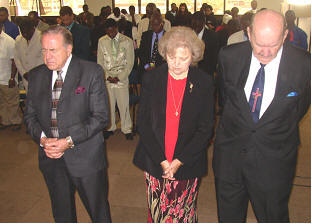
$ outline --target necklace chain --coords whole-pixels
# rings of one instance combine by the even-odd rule
[[[184,92],[183,90],[182,93],[183,94],[181,94],[178,106],[177,108],[176,105],[175,100],[172,87],[172,80],[171,82],[172,77],[169,77],[169,79],[171,91],[172,96],[175,109],[175,116],[178,116],[179,114],[178,110],[179,110],[182,99]]]

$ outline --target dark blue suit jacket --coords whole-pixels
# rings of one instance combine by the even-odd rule
[[[82,59],[89,60],[90,58],[90,32],[88,28],[82,25],[75,23],[74,23],[71,29],[71,31],[73,38],[73,55],[74,55]]]

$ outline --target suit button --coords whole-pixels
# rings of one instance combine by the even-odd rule
[[[247,149],[243,149],[242,148],[241,153],[247,153]]]
[[[256,130],[252,130],[252,133],[256,133]]]

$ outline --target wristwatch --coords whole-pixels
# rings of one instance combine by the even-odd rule
[[[74,148],[74,144],[72,140],[71,136],[69,136],[65,138],[68,144],[68,146],[70,149]]]

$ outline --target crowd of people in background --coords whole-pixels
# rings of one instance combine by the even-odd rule
[[[70,6],[62,6],[54,23],[59,25],[50,26],[33,10],[26,17],[16,18],[17,25],[8,19],[8,10],[0,6],[0,70],[0,130],[11,127],[12,131],[20,130],[22,119],[19,112],[19,96],[18,75],[26,94],[30,93],[26,122],[31,135],[46,152],[41,155],[54,159],[65,158],[72,172],[81,178],[80,168],[75,166],[77,160],[92,158],[82,165],[90,169],[98,169],[97,162],[101,165],[101,173],[92,180],[106,178],[103,152],[99,149],[104,145],[99,132],[106,125],[103,135],[106,140],[117,130],[116,117],[118,111],[122,132],[127,140],[132,140],[135,129],[135,121],[131,120],[129,85],[134,81],[142,85],[142,95],[138,121],[140,138],[133,162],[144,171],[148,192],[149,222],[169,222],[171,217],[180,222],[197,222],[196,203],[200,179],[206,172],[207,158],[206,149],[212,139],[215,118],[214,113],[214,101],[218,99],[218,115],[222,114],[224,108],[224,119],[218,129],[220,134],[216,145],[221,151],[216,160],[227,161],[222,152],[224,146],[234,139],[225,140],[230,134],[236,138],[234,146],[243,143],[235,134],[244,129],[249,137],[249,127],[243,119],[234,99],[238,94],[233,86],[239,82],[230,75],[230,70],[240,66],[229,59],[229,55],[237,55],[241,48],[250,57],[252,50],[255,55],[252,60],[260,63],[251,68],[256,71],[261,62],[260,72],[264,73],[264,64],[268,64],[276,57],[280,59],[280,50],[284,41],[308,51],[307,34],[295,24],[296,14],[290,9],[285,14],[287,26],[282,27],[284,21],[282,15],[264,8],[257,10],[257,1],[251,1],[251,9],[241,16],[237,7],[225,11],[221,20],[213,14],[213,6],[203,3],[199,11],[191,13],[186,3],[182,3],[178,6],[173,2],[164,17],[155,3],[147,3],[145,15],[136,14],[134,5],[130,5],[128,10],[108,6],[102,7],[99,15],[95,16],[89,10],[88,5],[83,5],[83,12],[76,16]],[[63,85],[62,73],[65,69],[72,84],[77,80],[87,86],[94,86],[93,91],[79,85],[64,107],[72,116],[64,119],[62,112],[55,113],[57,107],[53,108],[55,120],[57,117],[70,127],[56,127],[57,133],[49,138],[38,131],[51,116],[46,116],[46,107],[41,106],[40,96],[48,98],[48,82],[39,73],[49,74],[49,69],[53,71],[53,79],[58,87],[53,87],[52,104],[57,106],[62,88],[68,90],[69,86]],[[88,197],[96,198],[96,193],[104,194],[101,209],[105,210],[105,217],[98,216],[100,212],[95,201],[91,200],[89,213],[93,221],[111,222],[107,193],[97,188],[95,183],[87,194],[80,189],[87,183],[68,176],[73,179],[73,183],[81,195],[84,204],[88,207]],[[231,216],[231,209],[224,198],[227,193],[226,187],[232,188],[216,178],[219,217],[219,221],[246,221],[246,214]],[[250,26],[252,22],[263,30],[278,29],[265,34],[277,38],[278,48],[274,48],[267,63],[262,63],[267,57],[257,53],[258,42],[262,33]],[[44,174],[53,200],[55,217],[63,213],[61,203],[56,201],[61,198],[54,186],[55,176],[48,170]],[[82,148],[96,148],[93,154],[84,155],[74,151],[77,144]],[[274,221],[274,216],[266,218],[262,211],[262,205],[254,207],[261,221]],[[304,101],[303,107],[298,106],[300,113],[293,113],[294,120],[299,121],[306,111],[308,103]],[[216,165],[215,170],[219,177],[231,172]],[[282,214],[277,220],[289,221],[284,202]],[[307,56],[294,50],[286,48],[285,52],[297,54],[305,60]],[[239,120],[234,122],[229,114],[230,106]],[[88,98],[75,98],[86,91],[91,92]],[[261,117],[258,110],[257,118],[250,128],[257,129],[256,124]],[[223,123],[235,129],[234,134],[227,129],[223,129]],[[27,85],[31,75],[32,85],[36,84],[39,89]],[[164,88],[168,91],[167,99],[162,99]],[[277,70],[269,66],[270,72],[277,74]],[[241,207],[235,209],[245,211],[245,203]],[[250,192],[251,196],[260,197],[255,192]],[[93,100],[101,98],[101,105]],[[63,172],[63,164],[56,166]],[[224,76],[216,77],[217,70]],[[76,222],[75,213],[70,220]],[[179,121],[184,122],[180,131]],[[167,148],[164,155],[160,148]],[[259,168],[251,167],[257,173]],[[224,48],[232,44],[234,48]],[[83,71],[83,75],[78,77],[78,73]],[[54,218],[63,222],[68,220]],[[250,38],[251,45],[246,44]],[[298,88],[302,87],[298,80]],[[106,180],[100,184],[108,184]],[[104,80],[100,79],[103,72]],[[272,25],[268,18],[272,18]],[[250,74],[257,74],[252,70]],[[56,140],[60,136],[65,137]],[[57,153],[52,149],[58,149]]]

